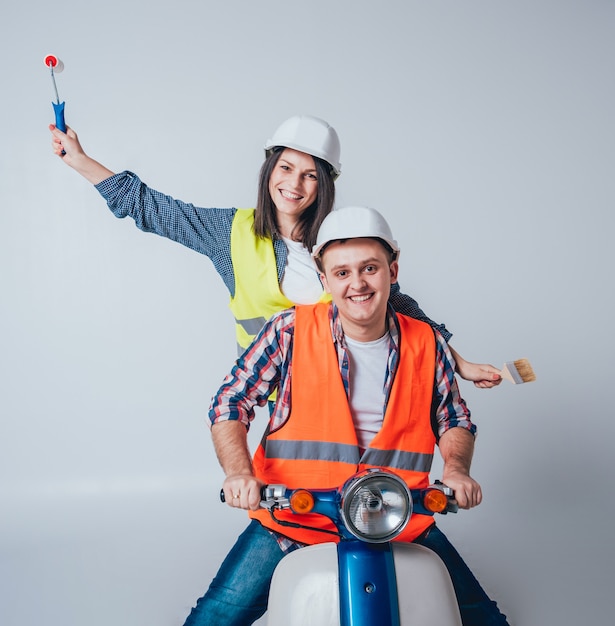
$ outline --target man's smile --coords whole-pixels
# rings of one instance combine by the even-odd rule
[[[370,294],[361,295],[349,296],[348,298],[353,302],[357,303],[361,303],[366,301],[372,298],[374,294],[370,292]]]

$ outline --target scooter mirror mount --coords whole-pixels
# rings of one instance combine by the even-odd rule
[[[262,487],[261,492],[261,499],[260,506],[270,511],[274,508],[281,509],[286,509],[290,508],[290,503],[287,495],[288,491],[286,486],[281,484],[270,484]]]

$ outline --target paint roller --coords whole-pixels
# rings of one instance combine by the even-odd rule
[[[57,87],[55,79],[55,73],[59,73],[63,71],[64,65],[62,61],[55,55],[47,55],[44,60],[45,64],[50,70],[51,76],[56,98],[56,102],[52,102],[54,110],[56,123],[55,123],[56,127],[63,132],[66,132],[66,126],[64,116],[64,111],[65,103],[60,101]]]

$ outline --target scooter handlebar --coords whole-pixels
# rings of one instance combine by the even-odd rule
[[[262,487],[261,488],[261,500],[265,500],[266,489],[267,491],[268,486],[264,486]],[[225,495],[223,489],[221,489],[219,494],[220,500],[223,503],[227,502],[226,501]]]
[[[285,508],[288,506],[289,491],[285,485],[277,484],[263,485],[260,490],[261,506],[267,508],[274,506]],[[439,512],[442,514],[458,512],[458,506],[452,489],[440,481],[436,479],[432,486],[443,492],[447,497],[447,504],[445,509]],[[415,503],[415,509],[419,512],[423,507],[421,501],[422,490],[411,492]],[[227,502],[222,488],[219,495],[221,503]],[[424,513],[430,513],[425,510]]]

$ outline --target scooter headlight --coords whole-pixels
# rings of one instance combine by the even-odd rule
[[[354,476],[343,486],[341,494],[341,515],[346,527],[351,534],[361,540],[373,543],[387,542],[400,534],[410,519],[412,512],[412,497],[405,483],[396,474],[375,469],[369,469]]]

